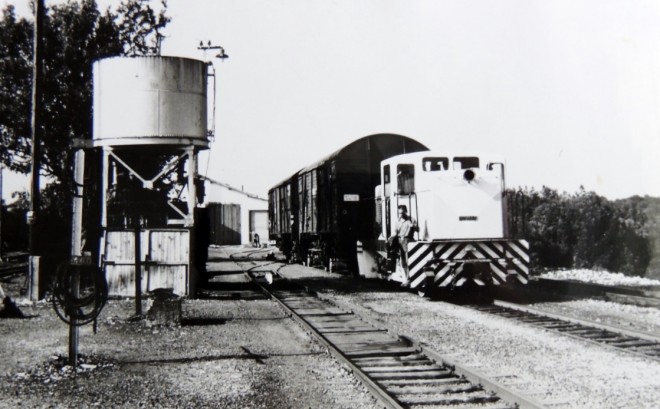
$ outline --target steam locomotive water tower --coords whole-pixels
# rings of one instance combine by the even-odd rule
[[[138,288],[145,292],[160,288],[169,288],[179,295],[194,295],[198,272],[194,265],[195,210],[198,200],[197,158],[199,152],[209,148],[207,125],[207,63],[187,58],[159,57],[118,57],[99,60],[93,66],[94,91],[93,147],[102,149],[102,185],[100,259],[108,282],[111,295],[139,296]]]

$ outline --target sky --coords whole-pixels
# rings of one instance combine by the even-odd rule
[[[230,58],[215,61],[217,83],[216,136],[208,155],[201,156],[200,173],[265,197],[267,189],[303,167],[361,137],[380,132],[403,134],[439,151],[486,151],[506,156],[508,186],[548,187],[574,193],[580,186],[612,199],[638,195],[660,196],[660,14],[660,2],[649,0],[427,0],[168,0],[168,9],[173,21],[167,26],[162,54],[211,59],[196,48],[201,40],[223,46]],[[21,183],[16,176],[5,174],[5,195]],[[0,0],[0,4],[15,4],[18,11],[27,10],[27,1]],[[117,2],[100,0],[102,8]]]

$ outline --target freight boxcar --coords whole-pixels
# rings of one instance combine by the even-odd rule
[[[297,172],[272,188],[269,192],[270,239],[275,241],[290,260],[301,259],[308,263],[322,263],[328,267],[333,263],[341,262],[351,268],[357,268],[356,251],[356,242],[373,237],[376,232],[374,222],[375,213],[373,188],[380,183],[380,162],[396,155],[429,150],[426,146],[408,137],[394,134],[375,134],[358,139],[319,161]]]

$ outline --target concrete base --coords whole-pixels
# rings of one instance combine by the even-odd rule
[[[176,296],[170,293],[169,295],[164,292],[162,293],[157,293],[156,297],[147,313],[147,321],[152,325],[181,325],[182,309],[182,298]]]

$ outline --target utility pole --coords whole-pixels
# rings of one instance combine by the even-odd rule
[[[1,162],[0,165],[0,265],[2,262],[3,243],[2,238],[2,217],[3,197],[3,172],[4,168]]]
[[[40,144],[42,137],[42,111],[43,89],[42,85],[43,67],[43,30],[45,10],[44,0],[35,0],[35,16],[33,36],[33,80],[32,87],[31,146],[31,182],[30,209],[27,216],[29,228],[30,278],[29,276],[30,286],[29,291],[31,300],[36,301],[39,297],[39,258],[41,250],[38,241],[39,234],[38,229],[39,225],[40,189],[40,157],[41,153]]]
[[[82,228],[84,181],[84,173],[85,153],[84,149],[77,149],[74,154],[74,181],[76,191],[74,195],[72,207],[73,212],[71,232],[71,260],[72,264],[84,264],[82,248]],[[68,357],[69,365],[75,368],[77,367],[78,359],[79,329],[77,319],[70,315],[71,322],[69,326],[69,353]],[[80,271],[76,271],[72,276],[71,285],[71,294],[76,298],[80,296]]]

